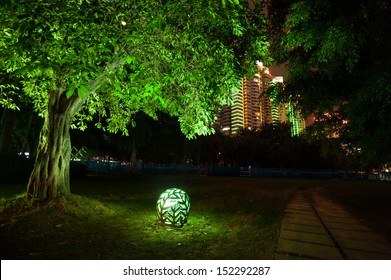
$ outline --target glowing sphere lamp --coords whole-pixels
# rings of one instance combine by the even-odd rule
[[[158,221],[157,220],[158,224],[179,227],[183,226],[187,221],[190,210],[190,198],[186,192],[178,188],[170,188],[165,191],[160,195],[156,205]]]

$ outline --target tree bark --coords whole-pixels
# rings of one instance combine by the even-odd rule
[[[40,135],[34,167],[29,180],[27,188],[27,194],[28,198],[40,200],[40,201],[57,198],[62,196],[66,196],[70,194],[70,171],[71,143],[69,131],[72,120],[77,111],[76,109],[81,101],[80,97],[74,96],[67,99],[63,93],[62,89],[49,93],[48,106],[43,125]]]

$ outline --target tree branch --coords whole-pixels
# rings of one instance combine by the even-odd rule
[[[100,88],[104,82],[104,81],[108,74],[112,73],[110,72],[115,72],[125,64],[123,60],[124,56],[119,56],[112,62],[107,65],[105,69],[95,80],[91,80],[89,83],[88,88],[90,89],[89,92],[82,97],[78,97],[72,110],[71,111],[72,118],[79,112],[89,96]]]

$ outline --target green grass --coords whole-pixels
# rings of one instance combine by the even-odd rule
[[[277,242],[281,220],[285,205],[295,190],[320,188],[326,195],[341,198],[333,193],[338,185],[346,186],[346,192],[353,192],[353,187],[362,181],[312,180],[266,179],[258,178],[210,177],[163,175],[147,176],[95,175],[72,183],[72,196],[66,200],[62,199],[50,202],[44,205],[33,205],[21,198],[17,199],[12,196],[23,190],[25,186],[15,185],[1,186],[0,191],[0,214],[0,235],[1,259],[272,259]],[[189,221],[180,229],[157,226],[156,219],[155,204],[161,192],[170,187],[178,187],[186,190],[192,200]],[[376,189],[380,182],[373,182],[370,190]],[[391,184],[386,184],[382,191],[391,190]],[[362,185],[363,190],[368,189],[369,185]],[[359,198],[355,199],[357,205],[361,205]]]

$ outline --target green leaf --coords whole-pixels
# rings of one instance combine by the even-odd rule
[[[127,64],[131,64],[137,59],[133,56],[128,56],[124,58],[123,57],[123,61],[127,63]]]
[[[78,95],[81,99],[82,98],[90,92],[90,91],[89,87],[83,84],[82,83],[78,89]]]
[[[72,84],[68,87],[68,89],[66,93],[66,97],[69,98],[71,97],[77,88],[78,86],[78,85],[74,83]]]

